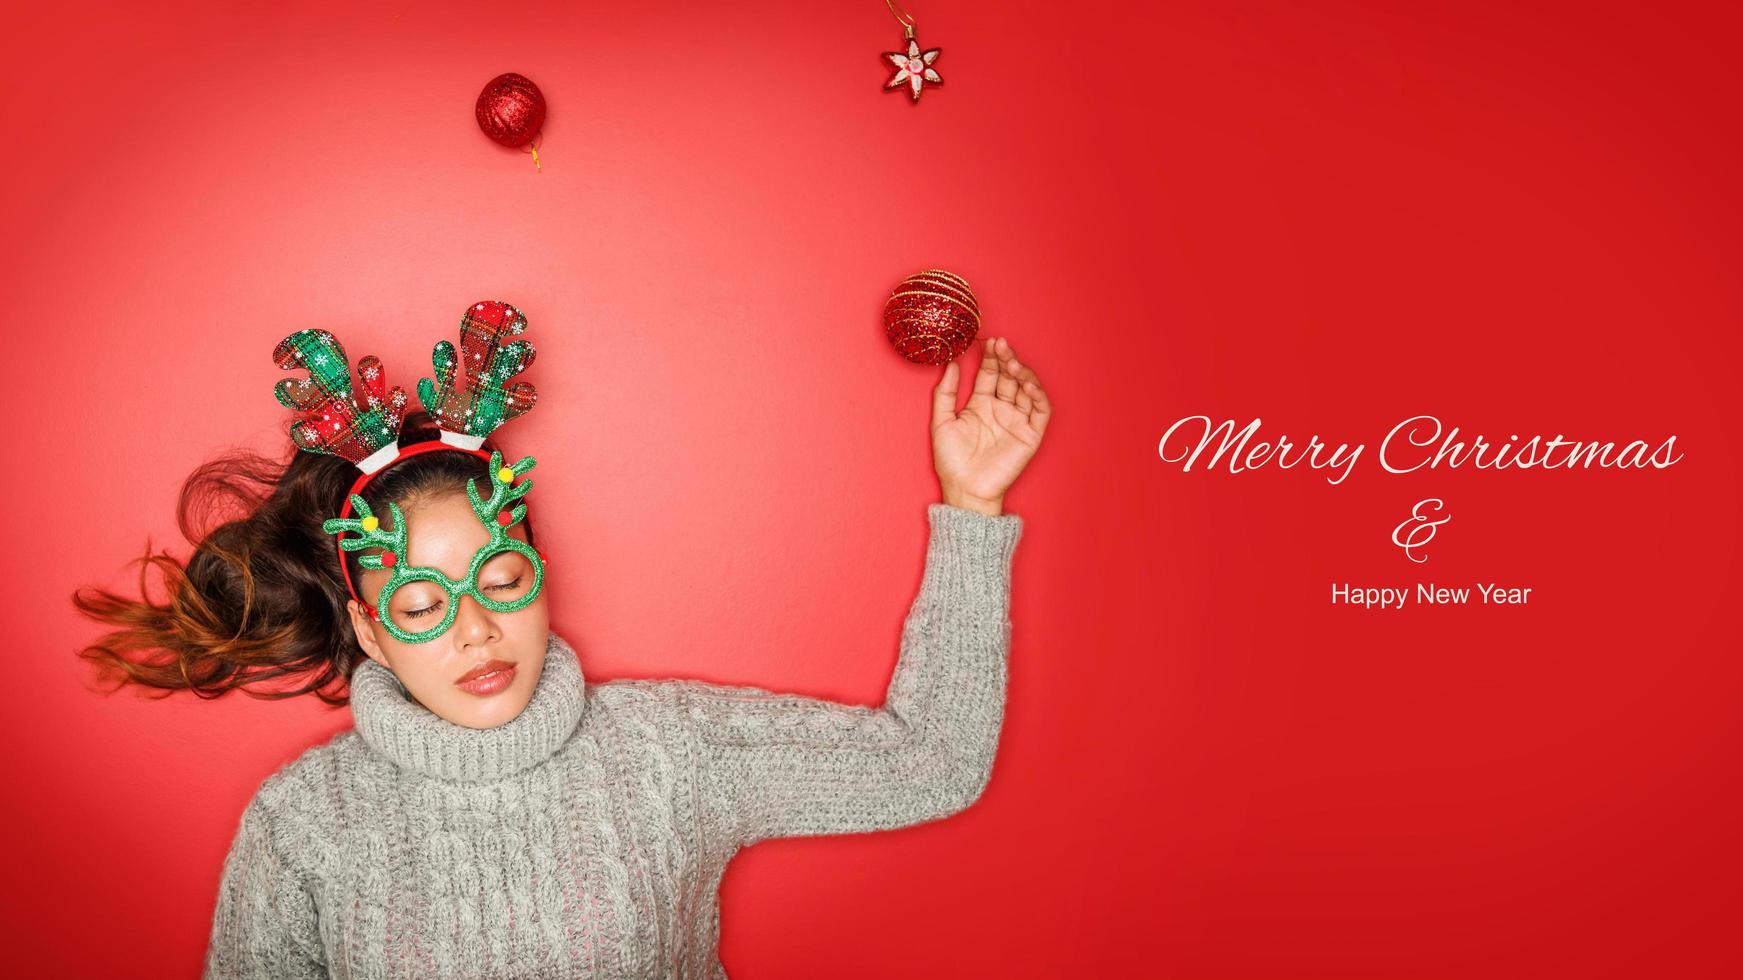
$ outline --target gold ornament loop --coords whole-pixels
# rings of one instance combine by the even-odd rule
[[[893,15],[904,25],[906,39],[914,39],[914,23],[912,17],[891,0],[885,0]]]

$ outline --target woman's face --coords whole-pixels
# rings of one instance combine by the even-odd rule
[[[369,657],[392,670],[417,702],[448,721],[471,728],[494,728],[515,719],[528,704],[542,672],[550,632],[545,589],[532,602],[513,613],[490,612],[469,595],[461,594],[452,624],[444,633],[426,642],[410,644],[397,640],[354,599],[347,604],[361,646]],[[456,581],[464,577],[476,552],[490,542],[490,532],[480,523],[463,491],[400,504],[408,527],[406,560],[410,565],[433,566]],[[413,581],[402,586],[390,597],[390,609],[378,610],[412,632],[440,622],[450,600],[446,592],[429,582]],[[512,551],[493,556],[479,569],[478,589],[493,598],[519,595],[532,583],[534,569],[526,558]],[[475,693],[457,684],[465,674],[493,661],[511,664],[515,673],[507,686],[490,693]],[[375,604],[391,572],[364,568],[358,587],[360,595]],[[527,542],[524,523],[508,530],[510,536]],[[384,508],[380,516],[383,530],[392,531],[391,514]]]

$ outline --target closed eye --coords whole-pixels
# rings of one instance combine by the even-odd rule
[[[440,602],[418,610],[409,611],[403,614],[406,618],[418,618],[429,614],[440,608]],[[522,577],[518,577],[510,582],[488,587],[485,591],[492,591],[517,588],[522,581]]]

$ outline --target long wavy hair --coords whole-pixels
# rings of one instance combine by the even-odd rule
[[[355,582],[361,582],[360,552],[342,552],[321,522],[338,515],[360,470],[344,458],[297,449],[291,441],[289,459],[277,460],[238,448],[201,463],[182,484],[177,511],[179,531],[195,548],[186,564],[148,545],[140,564],[140,598],[128,598],[94,586],[75,590],[71,600],[81,613],[114,628],[79,653],[115,691],[130,684],[159,699],[182,689],[209,700],[239,689],[253,697],[274,700],[312,694],[334,706],[348,703],[351,672],[364,657],[345,606],[350,598],[337,562],[342,554]],[[405,508],[448,493],[464,493],[468,479],[489,488],[488,462],[464,452],[429,452],[398,463],[370,482],[362,494],[374,512],[385,513],[389,499]],[[399,440],[404,447],[439,438],[440,431],[422,408],[407,412]],[[160,573],[168,596],[162,604],[151,601],[147,585],[153,569]],[[533,539],[530,510],[523,521],[530,543]],[[244,516],[222,519],[236,505]],[[500,448],[487,439],[482,449]]]

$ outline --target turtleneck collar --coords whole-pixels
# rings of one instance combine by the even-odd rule
[[[525,709],[511,721],[491,729],[475,729],[455,724],[413,701],[395,674],[372,659],[365,659],[353,672],[350,703],[357,732],[370,747],[399,766],[436,779],[460,782],[483,782],[511,776],[550,758],[571,736],[580,721],[584,704],[584,682],[578,659],[572,648],[552,631],[539,681]]]

